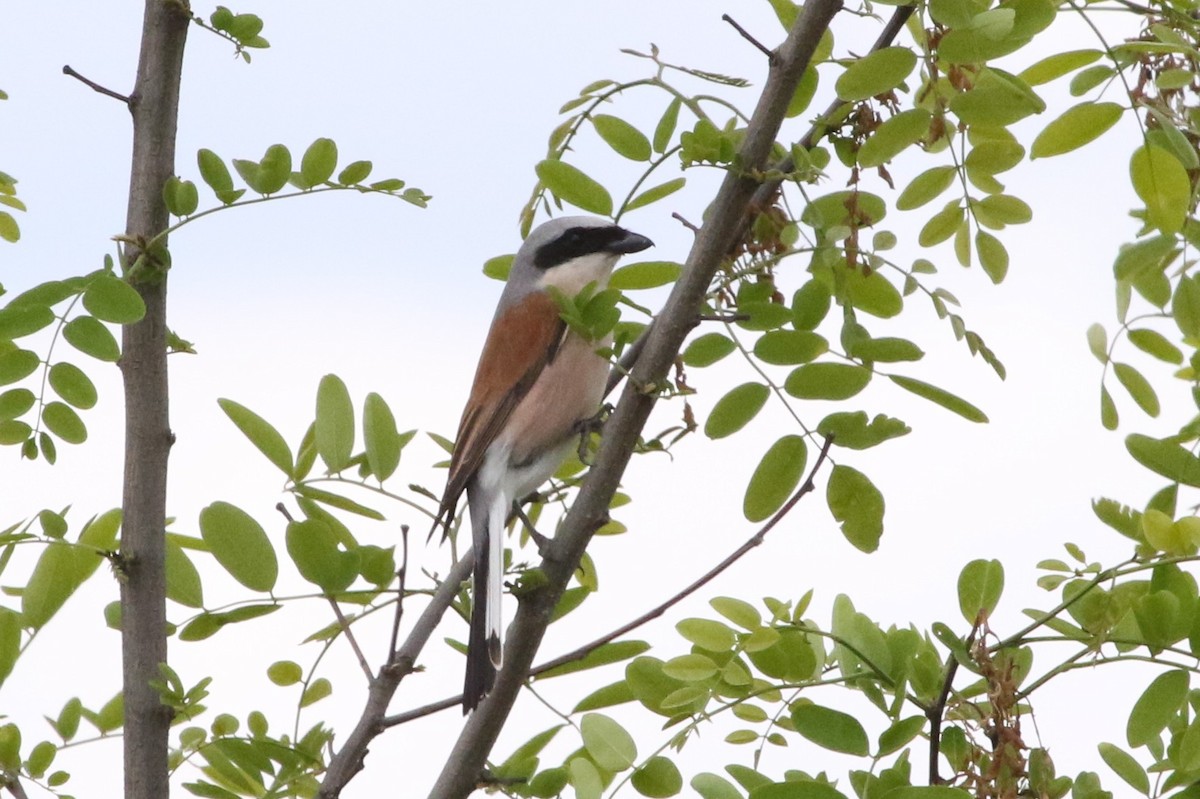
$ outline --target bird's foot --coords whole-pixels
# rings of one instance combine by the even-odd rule
[[[613,405],[605,403],[593,416],[579,420],[575,423],[574,428],[579,436],[578,454],[580,461],[586,465],[590,465],[590,455],[588,447],[592,433],[601,433],[605,423],[613,410]]]

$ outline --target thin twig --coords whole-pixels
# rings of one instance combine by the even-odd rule
[[[469,551],[450,568],[409,631],[392,662],[380,670],[379,675],[372,681],[365,706],[355,726],[329,762],[318,795],[322,799],[332,799],[339,796],[342,790],[362,767],[371,741],[385,728],[381,723],[391,700],[400,683],[412,670],[416,660],[464,581],[469,576],[474,556],[473,551]]]
[[[750,538],[719,563],[679,592],[661,604],[626,624],[572,651],[530,669],[529,676],[534,677],[565,664],[581,659],[599,647],[610,642],[658,617],[720,575],[754,548],[762,544],[766,536],[791,510],[803,497],[814,489],[814,477],[826,459],[834,438],[830,435],[825,440],[818,457],[805,481],[785,504]]]
[[[687,228],[694,234],[698,234],[700,231],[699,227],[689,221],[678,212],[673,212],[671,216]]]
[[[358,660],[361,667],[369,682],[374,681],[374,676],[368,663],[351,629],[348,621],[343,613],[334,597],[330,596],[327,599],[335,614],[341,628],[352,648]]]
[[[940,740],[943,715],[952,687],[959,663],[952,651],[948,657],[945,676],[941,690],[937,699],[926,711],[926,716],[930,723],[929,772],[929,785],[937,785],[942,784],[938,767],[940,752]],[[969,651],[978,630],[978,622],[972,628],[965,642],[965,648]]]
[[[398,656],[398,636],[403,614],[403,604],[405,596],[407,570],[409,558],[409,542],[408,538],[409,530],[408,525],[401,525],[402,558],[400,567],[397,572],[398,582],[396,611],[394,617],[392,633],[388,653],[388,663],[391,664],[395,662]]]
[[[722,20],[729,24],[745,39],[766,55],[769,62],[773,64],[776,58],[775,52],[761,43],[727,13],[722,15]]]
[[[80,81],[97,92],[118,100],[127,106],[131,105],[131,98],[100,85],[80,74],[69,65],[64,65],[62,69],[63,73]]]
[[[787,502],[750,538],[731,554],[699,578],[664,602],[628,623],[576,649],[531,668],[528,673],[528,677],[536,677],[558,667],[581,659],[596,649],[661,616],[668,610],[717,577],[764,540],[766,535],[780,522],[803,497],[814,489],[814,478],[826,459],[833,440],[832,436],[826,438],[818,457],[804,482]],[[461,704],[461,696],[450,697],[384,718],[381,723],[385,727],[393,727]]]

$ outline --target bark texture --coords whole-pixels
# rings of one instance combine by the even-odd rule
[[[169,422],[166,332],[166,268],[145,261],[129,278],[146,303],[145,318],[124,328],[121,364],[125,398],[125,453],[120,554],[123,573],[121,586],[124,702],[125,710],[124,759],[125,799],[165,799],[168,795],[168,739],[171,714],[149,682],[160,678],[159,664],[167,661],[164,548],[168,459],[172,438]],[[162,197],[164,183],[173,174],[183,53],[190,19],[183,3],[166,0],[146,0],[136,82],[128,103],[134,124],[124,266],[128,270],[142,254],[138,245],[166,229],[169,216]]]

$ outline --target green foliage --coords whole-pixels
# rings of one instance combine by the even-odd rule
[[[1101,422],[1119,427],[1118,400],[1154,418],[1171,411],[1174,388],[1195,406],[1200,330],[1200,279],[1194,273],[1197,150],[1195,20],[1175,7],[1155,5],[1132,36],[1031,61],[1029,43],[1055,22],[1057,8],[1042,0],[1003,3],[933,0],[914,8],[904,37],[872,49],[825,34],[785,113],[805,126],[815,118],[809,104],[830,79],[841,103],[809,133],[786,127],[766,171],[740,161],[746,117],[711,88],[744,89],[741,79],[668,63],[652,48],[649,76],[624,83],[598,80],[565,104],[521,222],[527,231],[538,211],[571,206],[605,217],[665,209],[664,200],[692,187],[681,169],[724,169],[740,180],[784,180],[784,195],[753,209],[746,235],[719,270],[670,385],[646,386],[667,400],[703,394],[708,438],[735,437],[753,422],[773,425],[772,443],[746,480],[743,514],[757,524],[774,515],[801,485],[810,449],[831,436],[838,462],[814,475],[830,514],[852,546],[872,553],[885,533],[885,477],[878,486],[856,467],[857,453],[912,432],[887,404],[907,392],[971,422],[987,422],[985,410],[954,393],[951,370],[931,365],[921,320],[941,324],[1003,378],[1004,366],[966,321],[955,296],[932,281],[949,258],[999,284],[1012,268],[1008,228],[1031,221],[1033,209],[1000,181],[1026,161],[1081,151],[1118,124],[1144,123],[1144,137],[1127,156],[1139,232],[1114,258],[1118,323],[1088,330],[1088,347],[1101,365]],[[1005,585],[1000,560],[975,559],[958,576],[959,624],[883,627],[841,594],[819,622],[810,592],[793,601],[720,597],[710,602],[717,617],[683,619],[678,648],[618,640],[536,677],[540,680],[620,664],[619,678],[587,693],[570,714],[579,717],[524,742],[493,772],[514,795],[594,797],[628,784],[643,796],[678,796],[686,779],[672,758],[699,732],[720,723],[730,747],[754,749],[753,762],[693,776],[687,784],[705,799],[872,796],[912,799],[978,795],[1107,796],[1096,773],[1058,776],[1046,751],[1022,741],[1019,723],[1046,684],[1073,669],[1129,660],[1151,661],[1161,668],[1128,715],[1126,749],[1102,742],[1097,753],[1110,770],[1139,793],[1188,795],[1200,767],[1200,732],[1189,682],[1200,647],[1200,600],[1192,573],[1200,536],[1188,489],[1200,487],[1200,424],[1187,417],[1177,427],[1125,437],[1128,455],[1166,484],[1144,504],[1097,499],[1094,512],[1134,553],[1115,567],[1088,560],[1078,546],[1038,564],[1051,609],[1028,609],[1029,626],[1007,634],[989,626]],[[332,615],[306,639],[325,650],[355,634],[357,621],[399,602],[396,547],[359,543],[357,518],[385,518],[370,502],[430,508],[429,489],[401,484],[401,454],[409,440],[383,396],[367,393],[360,410],[340,377],[322,378],[309,431],[292,445],[266,418],[227,398],[221,410],[285,479],[287,525],[281,534],[224,501],[205,506],[193,531],[167,534],[166,577],[172,612],[189,607],[173,634],[190,643],[279,610],[287,600],[274,597],[282,552]],[[164,237],[218,210],[281,197],[340,190],[388,194],[422,207],[429,197],[394,177],[373,181],[370,160],[340,165],[337,143],[318,137],[298,156],[274,143],[257,159],[230,159],[200,149],[197,172],[218,205],[203,209],[197,182],[175,175],[162,186],[162,199],[178,222],[140,249],[137,262],[35,287],[0,309],[0,440],[53,463],[58,442],[81,444],[87,437],[86,412],[100,400],[90,372],[54,350],[59,340],[107,366],[121,357],[111,326],[136,323],[146,311],[137,286],[171,266]],[[201,778],[184,786],[198,797],[316,795],[333,731],[320,724],[272,737],[267,718],[254,712],[181,729],[172,762],[195,764]],[[72,541],[67,511],[44,510],[0,535],[0,571],[18,544],[42,547],[15,609],[0,607],[0,682],[9,675],[24,648],[107,556],[119,575],[116,511],[94,518]],[[561,301],[564,319],[590,339],[614,332],[619,353],[654,315],[627,294],[670,285],[683,273],[680,261],[654,261],[622,265],[609,284]],[[778,779],[758,771],[762,750],[803,743],[871,762],[842,779],[795,770]],[[59,748],[0,726],[0,768],[58,786],[67,772],[50,772]],[[316,657],[309,667],[281,658],[266,671],[269,682],[294,692],[298,713],[334,693]],[[123,708],[119,696],[95,711],[72,698],[49,723],[64,744],[75,740],[84,719],[105,736],[121,728]],[[219,7],[200,25],[233,43],[239,56],[267,46],[261,18]],[[180,722],[203,714],[208,680],[189,686],[166,664],[156,689]],[[255,597],[207,610],[203,581],[211,568],[206,553]],[[635,740],[621,720],[598,710],[662,715],[671,738],[656,748]],[[585,559],[554,614],[563,617],[602,586],[593,561]],[[1049,110],[1038,90],[1057,80],[1078,101],[1046,115],[1032,136],[1014,124]],[[687,399],[678,426],[640,443],[643,452],[661,452],[700,426]],[[912,772],[929,735],[937,735],[948,778]],[[587,137],[636,178],[617,186],[610,170],[582,161]],[[723,362],[731,384],[689,385],[685,371]],[[584,468],[576,462],[545,488],[555,503],[565,498]],[[12,180],[0,173],[0,204],[23,211]],[[788,0],[771,0],[776,16],[788,27],[801,9]],[[0,210],[0,238],[15,242],[19,233],[11,214]],[[913,179],[895,188],[887,165],[903,161]],[[512,259],[501,255],[485,264],[485,274],[503,278]],[[1169,382],[1140,363],[1144,355],[1175,370]],[[885,370],[920,360],[922,379]],[[569,735],[579,738],[561,758],[546,753]],[[1042,663],[1045,643],[1076,648]],[[518,590],[537,590],[538,571],[523,572]],[[923,251],[911,264],[894,254],[915,246]],[[549,505],[540,498],[528,511],[536,521]],[[647,103],[621,104],[636,89]],[[625,530],[615,519],[600,532]]]

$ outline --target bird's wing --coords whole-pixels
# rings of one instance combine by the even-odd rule
[[[444,519],[448,528],[458,500],[470,479],[481,465],[488,448],[503,428],[514,408],[528,392],[543,370],[554,358],[567,332],[557,302],[545,291],[534,291],[508,309],[493,322],[482,352],[471,392],[461,420],[450,465],[447,484],[433,529]]]

